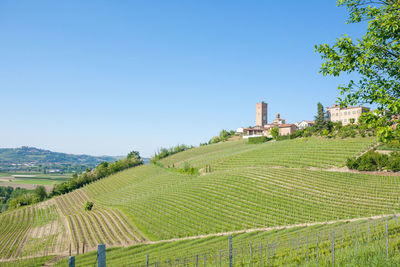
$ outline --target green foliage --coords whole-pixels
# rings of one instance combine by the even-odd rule
[[[29,192],[31,193],[26,193],[18,196],[18,197],[10,199],[8,205],[9,209],[13,209],[26,205],[32,205],[30,204],[38,203],[40,200],[39,196],[34,193],[33,193]]]
[[[250,144],[259,144],[264,143],[271,140],[272,139],[264,136],[260,136],[262,137],[252,137],[248,138],[248,139],[247,143]]]
[[[273,127],[275,128],[271,129],[271,135],[276,141],[279,135],[279,128],[277,127]]]
[[[80,175],[76,175],[68,181],[60,184],[56,184],[53,188],[50,195],[51,196],[59,195],[64,194],[81,187],[87,184],[110,175],[128,168],[134,167],[143,164],[143,161],[138,152],[134,151],[130,152],[126,158],[111,163],[105,162],[100,163],[97,167],[92,170],[88,169]]]
[[[394,0],[383,1],[351,0],[338,0],[339,6],[346,6],[350,14],[347,23],[356,23],[368,21],[367,31],[361,39],[354,41],[346,35],[338,39],[334,45],[323,44],[316,47],[316,51],[321,54],[322,59],[326,61],[321,66],[321,74],[328,75],[338,76],[343,73],[357,73],[361,76],[359,82],[351,80],[347,85],[339,86],[340,94],[345,97],[339,99],[342,105],[346,106],[361,103],[373,103],[378,105],[382,109],[386,109],[395,114],[400,114],[400,66],[399,62],[400,54],[400,36],[399,32],[400,24],[400,1]]]
[[[34,191],[34,192],[38,197],[40,202],[41,201],[42,201],[46,199],[47,198],[47,194],[46,190],[44,186],[37,186]]]
[[[195,168],[191,166],[189,162],[185,162],[184,165],[183,169],[181,169],[181,172],[188,174],[198,174],[198,169]]]
[[[94,205],[94,203],[90,201],[86,201],[83,207],[85,209],[83,210],[90,211],[91,211]]]
[[[382,145],[377,148],[379,150],[389,150],[400,151],[400,140],[393,140],[389,142]]]
[[[226,141],[230,138],[235,135],[235,131],[231,130],[232,131],[228,131],[223,129],[224,130],[221,130],[218,136],[215,136],[210,139],[208,143],[201,144],[201,145],[214,144],[221,142],[225,142]]]
[[[185,151],[193,147],[191,146],[187,146],[183,144],[182,145],[178,145],[174,147],[168,148],[170,149],[165,148],[161,148],[151,159],[151,163],[155,163],[162,159],[174,154]]]
[[[317,106],[317,110],[318,112],[316,117],[315,118],[315,122],[314,126],[313,126],[316,131],[321,132],[325,129],[329,128],[328,127],[328,123],[323,105],[320,103],[318,103]]]
[[[346,166],[350,169],[356,169],[360,171],[378,171],[387,170],[391,171],[396,172],[400,170],[400,153],[396,152],[392,152],[389,156],[385,154],[383,154],[373,151],[369,151],[358,158],[349,158],[346,163]]]

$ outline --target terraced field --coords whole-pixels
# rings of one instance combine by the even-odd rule
[[[206,166],[211,166],[212,170],[219,169],[227,169],[257,166],[272,166],[295,167],[305,168],[314,167],[319,168],[342,167],[348,157],[356,155],[375,145],[374,138],[361,138],[333,139],[329,140],[315,137],[310,137],[276,142],[272,141],[262,144],[253,145],[248,144],[243,140],[223,143],[201,147],[173,155],[162,160],[161,163],[165,166],[170,166],[181,167],[185,161],[198,168],[203,168]]]
[[[0,243],[0,254],[1,258],[15,258],[30,255],[42,255],[47,253],[50,251],[60,251],[58,245],[68,240],[57,212],[55,205],[51,202],[44,204],[26,207],[15,211],[5,213],[0,216],[0,234],[1,238]]]
[[[92,198],[104,206],[114,206],[124,211],[145,234],[154,240],[230,231],[252,228],[310,222],[361,217],[377,214],[389,214],[400,211],[399,201],[400,177],[384,176],[373,176],[366,174],[343,173],[300,169],[278,168],[249,168],[239,171],[217,171],[210,174],[198,176],[182,175],[154,166],[143,166],[101,181],[85,189]],[[130,184],[125,184],[129,177],[141,177],[133,180]]]
[[[215,253],[216,249],[226,249],[226,237],[210,237],[174,242],[151,243],[156,241],[207,235],[258,228],[275,227],[297,224],[320,224],[327,221],[345,220],[400,212],[400,176],[363,174],[334,171],[342,166],[347,157],[359,154],[375,145],[374,140],[370,138],[331,139],[307,138],[253,145],[249,145],[242,141],[234,141],[192,149],[161,160],[164,167],[148,165],[131,168],[93,183],[73,192],[39,204],[0,214],[0,258],[5,259],[36,255],[45,256],[49,254],[60,255],[76,254],[85,248],[85,252],[95,250],[98,243],[103,243],[110,247],[131,247],[112,251],[113,255],[107,257],[116,266],[123,265],[123,258],[141,264],[146,253],[158,251],[160,260],[168,258],[162,253],[189,260],[199,253]],[[271,243],[278,234],[282,251],[277,254],[276,262],[291,265],[296,258],[301,262],[305,259],[291,254],[284,260],[291,246],[291,238],[285,239],[283,230],[270,232],[263,231],[235,235],[236,244],[248,247],[249,243],[267,240]],[[167,168],[182,166],[185,161],[198,168],[211,167],[211,172],[204,172],[200,175],[186,175]],[[398,219],[390,220],[392,240],[398,240]],[[83,209],[84,203],[89,200],[94,202],[94,209],[88,212]],[[293,230],[303,234],[319,227],[315,226]],[[93,254],[81,258],[83,263],[88,263]],[[242,256],[237,259],[248,262],[249,256]],[[343,243],[347,239],[350,232],[342,237]],[[134,252],[137,258],[127,255]],[[265,253],[260,258],[268,260]],[[315,254],[310,247],[309,255]],[[321,260],[329,260],[322,255]],[[189,251],[187,255],[182,251]]]
[[[5,213],[0,216],[0,258],[6,259],[30,256],[34,255],[65,254],[70,250],[75,253],[92,250],[97,247],[97,244],[102,243],[112,246],[125,246],[145,241],[146,239],[129,221],[120,211],[109,208],[95,206],[91,212],[85,212],[82,207],[88,198],[83,190],[77,190],[69,194],[57,197],[45,202]]]

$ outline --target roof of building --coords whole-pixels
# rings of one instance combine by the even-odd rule
[[[330,107],[325,108],[328,110],[328,109],[339,108],[341,110],[361,108],[365,108],[369,109],[368,107],[358,106],[341,107],[339,105],[334,105]]]
[[[289,127],[296,126],[295,124],[279,124],[281,125],[276,125],[280,128],[285,128]]]

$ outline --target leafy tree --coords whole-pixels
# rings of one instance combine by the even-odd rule
[[[38,197],[40,201],[42,201],[47,198],[47,194],[44,186],[37,186],[34,191],[34,192]]]
[[[87,201],[84,205],[84,210],[89,211],[91,211],[94,205],[94,203],[89,201]]]
[[[271,129],[271,136],[276,140],[278,138],[279,134],[279,128],[277,127],[275,127]]]
[[[360,76],[359,81],[350,80],[348,84],[339,86],[340,93],[345,98],[339,98],[339,102],[344,106],[367,103],[376,104],[382,109],[387,109],[392,113],[397,115],[400,111],[400,5],[400,0],[338,0],[338,6],[346,6],[349,11],[349,18],[346,23],[356,23],[368,21],[367,31],[362,38],[354,41],[349,36],[345,35],[336,40],[335,45],[322,44],[316,47],[316,51],[320,53],[324,62],[320,70],[323,75],[329,75],[338,76],[343,73],[358,73]]]
[[[328,121],[327,121],[323,105],[320,103],[317,104],[318,108],[318,112],[316,117],[315,118],[315,122],[314,126],[315,130],[320,131],[327,129],[328,123]]]

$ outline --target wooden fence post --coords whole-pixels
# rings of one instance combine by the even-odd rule
[[[335,254],[334,241],[334,237],[335,239],[334,234],[334,230],[332,230],[331,239],[332,237],[332,250],[331,248],[332,254],[332,266],[336,265],[335,264]]]
[[[389,251],[388,247],[389,249],[388,234],[388,221],[386,217],[385,227],[386,243],[386,257],[388,261],[389,257]]]
[[[68,267],[75,267],[75,257],[74,256],[70,256],[68,262]]]
[[[98,250],[97,254],[98,260],[98,267],[106,267],[106,248],[105,244],[101,244],[99,245],[98,246]]]
[[[233,267],[233,263],[232,250],[232,235],[229,235],[229,266],[232,267]]]

